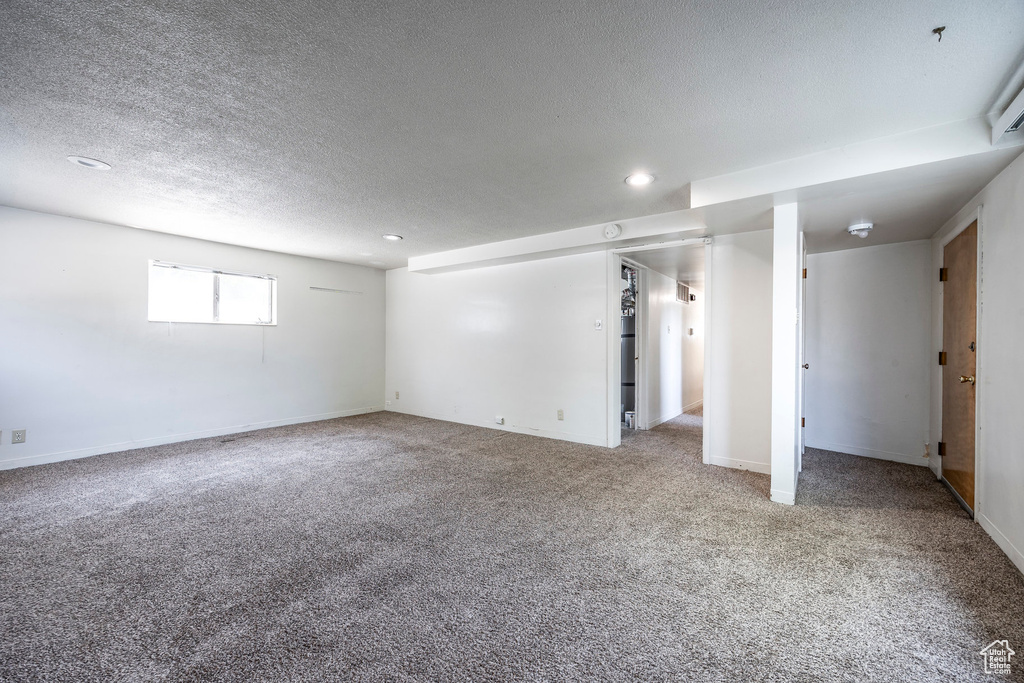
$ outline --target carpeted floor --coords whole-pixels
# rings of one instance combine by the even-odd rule
[[[0,472],[0,679],[13,681],[596,680],[808,681],[1003,680],[983,673],[980,649],[997,638],[1021,651],[1013,676],[1024,673],[1024,580],[988,536],[961,511],[927,469],[824,452],[808,452],[795,508],[768,502],[768,476],[707,466],[700,463],[700,417],[692,414],[630,437],[615,451],[387,413],[380,413]]]

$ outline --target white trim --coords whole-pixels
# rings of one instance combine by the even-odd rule
[[[770,494],[770,500],[776,503],[788,505],[795,505],[795,493],[781,490],[771,489]]]
[[[940,239],[939,255],[941,267],[945,267],[944,250],[947,245],[966,230],[971,224],[977,222],[976,330],[975,338],[977,351],[975,377],[982,378],[982,362],[985,355],[985,349],[982,338],[983,290],[983,204],[979,204],[975,211],[969,213],[955,228]],[[976,383],[975,412],[975,459],[973,508],[976,522],[981,516],[983,497],[981,470],[982,464],[982,441],[984,436],[981,429],[981,407],[984,396],[983,383],[979,379]],[[940,282],[939,289],[940,303],[938,307],[939,327],[940,335],[944,336],[944,284]],[[938,376],[938,392],[940,404],[938,432],[940,441],[942,437],[942,372]],[[942,470],[942,458],[937,456],[938,465],[935,470],[938,479],[943,479]],[[943,343],[940,339],[940,352]]]
[[[844,454],[891,461],[918,466],[927,466],[929,461],[920,454],[907,454],[834,443],[817,442],[813,444],[808,443],[807,448],[829,451]]]
[[[621,399],[621,295],[619,284],[621,278],[621,257],[609,250],[607,258],[607,304],[605,329],[607,358],[606,367],[606,410],[607,430],[605,446],[612,448],[619,446],[621,442],[621,421],[619,411]]]
[[[1024,553],[1020,550],[1016,548],[1006,535],[1001,532],[989,518],[982,514],[976,514],[975,518],[1017,568],[1024,574]]]
[[[711,323],[712,299],[714,293],[713,272],[713,238],[705,238],[705,274],[704,297],[704,358],[703,395],[701,401],[704,408],[702,424],[702,463],[711,465],[712,443],[711,431],[709,427],[711,418],[712,394],[713,381],[711,368],[712,364],[713,345],[712,340],[713,329]]]
[[[484,428],[552,439],[601,447],[607,447],[604,438],[584,434],[563,432],[512,424],[499,425],[489,421],[478,422],[474,421],[452,420],[450,416],[427,411],[422,412],[392,409],[387,412],[390,412],[474,427]]]
[[[246,432],[275,427],[312,422],[383,411],[383,406],[376,406],[334,412],[259,422],[163,436],[78,449],[12,459],[0,461],[0,470],[4,470],[81,458],[110,453],[226,435]]]
[[[976,379],[975,390],[975,459],[974,482],[974,504],[973,509],[976,521],[980,518],[984,496],[984,478],[982,474],[982,454],[984,450],[985,433],[981,430],[984,399],[986,395],[983,382],[977,378],[984,378],[984,362],[987,357],[987,352],[982,334],[984,279],[983,258],[984,236],[982,205],[979,205],[977,211],[977,255],[976,278],[976,331],[975,338],[976,346],[975,375]]]
[[[654,428],[663,423],[681,416],[685,410],[673,415],[660,417],[656,419],[652,420],[646,425],[645,429],[649,430]]]
[[[703,405],[703,399],[699,399],[683,407],[682,414],[686,413],[699,407]]]
[[[708,464],[766,474],[770,474],[770,463],[768,463],[730,458],[712,457]]]
[[[636,252],[640,252],[695,245],[706,243],[708,238],[702,237],[694,238],[671,240],[618,248],[613,250],[614,253],[621,254],[626,254]]]

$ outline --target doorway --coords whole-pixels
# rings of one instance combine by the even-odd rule
[[[976,507],[975,492],[976,424],[977,306],[978,226],[976,220],[944,246],[943,265],[940,278],[943,282],[942,305],[942,327],[943,349],[940,359],[942,365],[942,439],[939,445],[942,479],[965,509],[973,515]]]
[[[638,302],[640,298],[640,267],[623,260],[620,267],[620,384],[621,388],[620,419],[622,429],[634,430],[638,428],[638,382],[640,359],[640,347],[637,335],[641,328],[638,324],[639,311]]]
[[[708,245],[705,239],[696,239],[617,249],[619,281],[616,303],[620,313],[619,394],[615,399],[618,406],[623,438],[637,430],[655,429],[666,423],[664,430],[686,433],[687,448],[693,445],[695,428],[698,442],[702,441],[705,356],[705,262]]]

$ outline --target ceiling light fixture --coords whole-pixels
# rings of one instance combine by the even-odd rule
[[[383,237],[386,240],[395,242],[403,240],[403,238],[401,235],[393,234],[384,234]]]
[[[862,223],[860,224],[851,225],[847,230],[849,234],[863,239],[867,237],[870,232],[873,228],[873,223]]]
[[[652,174],[645,172],[637,172],[625,177],[625,184],[635,187],[640,187],[648,185],[654,182],[655,178]]]
[[[110,165],[102,161],[96,159],[73,155],[66,158],[72,163],[89,169],[106,171],[111,169]]]

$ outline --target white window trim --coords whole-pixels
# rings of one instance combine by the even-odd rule
[[[270,274],[259,274],[219,269],[150,259],[147,268],[147,278],[150,269],[154,266],[214,274],[213,311],[213,321],[183,321],[161,320],[148,318],[149,322],[184,324],[199,324],[257,326],[263,327],[270,326],[278,326],[277,293],[277,276]],[[219,320],[219,302],[220,275],[232,275],[267,280],[271,283],[270,292],[270,300],[271,322],[223,322]]]

